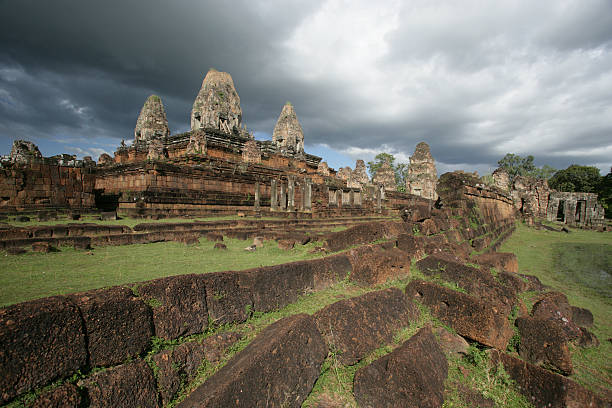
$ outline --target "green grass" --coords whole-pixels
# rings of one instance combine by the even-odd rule
[[[245,247],[251,244],[251,240],[224,239],[223,243],[228,247],[227,251],[213,249],[214,243],[202,238],[199,244],[188,246],[175,242],[167,242],[118,246],[99,247],[91,251],[77,251],[70,247],[61,248],[59,252],[44,254],[29,252],[23,255],[13,256],[0,254],[0,307],[6,305],[43,297],[123,284],[134,283],[172,275],[246,269],[320,257],[323,253],[309,254],[317,243],[310,243],[304,246],[298,245],[291,251],[279,250],[276,241],[265,241],[264,247],[252,252],[244,251]]]
[[[537,276],[544,284],[567,295],[569,301],[573,305],[589,309],[594,315],[595,324],[592,330],[601,343],[600,347],[583,349],[578,347],[571,347],[574,372],[570,377],[595,392],[609,392],[612,387],[612,344],[608,339],[612,337],[612,249],[612,234],[586,230],[572,229],[569,234],[530,228],[517,223],[517,229],[510,239],[501,246],[499,252],[513,252],[517,255],[520,272]],[[530,307],[533,303],[535,293],[526,293],[521,296]]]

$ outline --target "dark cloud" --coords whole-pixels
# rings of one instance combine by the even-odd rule
[[[245,124],[259,135],[269,135],[285,101],[293,101],[310,145],[323,143],[350,156],[368,159],[385,148],[406,159],[420,140],[428,141],[437,160],[448,166],[459,164],[478,169],[493,165],[507,152],[535,155],[537,163],[563,167],[575,162],[609,167],[612,150],[612,3],[606,0],[581,1],[501,2],[492,7],[468,1],[459,6],[454,2],[413,1],[409,3],[356,1],[349,7],[340,1],[213,1],[113,0],[104,2],[65,0],[46,2],[27,0],[0,0],[0,146],[5,153],[15,138],[60,142],[54,148],[72,145],[73,152],[109,150],[122,139],[131,140],[136,117],[146,97],[154,92],[163,98],[172,132],[187,131],[191,104],[209,67],[231,72],[242,102]]]

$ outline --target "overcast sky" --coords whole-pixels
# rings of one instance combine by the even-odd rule
[[[138,114],[148,94],[159,94],[164,102],[172,134],[188,130],[192,103],[210,66],[231,74],[241,99],[244,122],[259,140],[269,138],[285,101],[292,101],[305,133],[306,151],[324,156],[332,167],[353,166],[356,158],[368,160],[383,150],[406,162],[420,140],[429,143],[440,173],[453,169],[477,170],[482,174],[494,169],[498,160],[509,152],[535,156],[536,164],[564,168],[571,164],[595,165],[606,174],[612,165],[612,0],[353,1],[275,0],[267,1],[137,0],[0,0],[0,154],[8,154],[14,138],[36,141],[45,157],[62,152],[98,157],[101,152],[112,153],[122,140],[131,141]]]

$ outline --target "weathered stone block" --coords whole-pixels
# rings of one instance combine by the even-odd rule
[[[567,343],[567,338],[562,328],[555,321],[520,317],[516,319],[516,324],[519,330],[521,339],[520,343],[519,352],[520,356],[530,362],[561,373],[569,376],[572,372],[572,364],[570,352]]]
[[[569,340],[573,340],[579,338],[581,334],[579,327],[572,322],[572,308],[565,294],[558,292],[547,292],[535,303],[532,309],[532,317],[540,319],[556,321],[560,327],[562,327]]]
[[[271,406],[300,407],[310,392],[320,373],[320,369],[328,350],[311,316],[300,314],[282,319],[263,330],[250,344],[182,402],[178,407],[248,407]]]
[[[417,262],[417,266],[421,272],[428,276],[438,277],[446,281],[453,282],[471,294],[487,301],[496,306],[499,313],[504,314],[508,314],[516,302],[516,293],[509,287],[505,287],[498,282],[487,268],[480,269],[470,266],[464,265],[460,259],[448,254],[438,253],[440,254],[431,255]]]
[[[573,323],[580,327],[592,327],[594,322],[593,313],[592,315],[591,311],[585,308],[575,307],[577,306],[571,306],[572,315],[571,319]]]
[[[33,408],[78,408],[82,406],[82,398],[77,388],[72,384],[68,383],[49,391],[45,392],[39,396],[33,404]]]
[[[373,285],[385,283],[387,280],[409,276],[411,261],[406,253],[396,248],[385,250],[378,246],[370,245],[357,248],[349,252],[353,266],[351,275],[350,277],[351,281],[366,285]]]
[[[85,380],[83,385],[86,389],[90,403],[90,408],[101,407],[126,407],[155,408],[159,407],[159,396],[156,389],[156,382],[152,371],[146,363],[142,360],[138,360],[133,362],[118,366],[95,374]]]
[[[519,391],[524,395],[537,407],[564,408],[602,408],[610,406],[604,400],[570,379],[531,364],[496,350],[491,350],[491,360],[494,365],[502,363],[506,371],[519,387]]]
[[[477,255],[473,258],[476,263],[480,265],[486,266],[491,268],[495,268],[498,272],[503,271],[515,273],[519,273],[518,266],[518,261],[516,255],[512,253],[492,252],[488,253]]]
[[[131,357],[137,356],[146,350],[153,335],[153,328],[151,310],[142,300],[135,298],[129,288],[121,287],[106,288],[70,295],[71,299],[76,303],[81,311],[88,341],[88,349],[91,366],[106,366],[120,363]]]
[[[253,302],[249,285],[249,280],[245,278],[245,272],[240,272],[228,271],[226,272],[209,273],[202,275],[205,281],[206,293],[206,302],[209,316],[214,325],[221,325],[227,323],[243,322],[251,315],[253,308]]]
[[[477,297],[456,291],[425,281],[416,280],[409,283],[405,290],[410,299],[416,299],[429,308],[432,314],[454,329],[458,334],[488,346],[504,350],[513,332],[506,317],[497,313],[493,305]]]
[[[152,308],[156,336],[171,340],[183,336],[204,332],[208,326],[208,313],[207,308],[205,280],[203,275],[191,274],[167,277],[147,282],[138,287],[139,294]]]
[[[49,382],[54,379],[71,375],[86,364],[87,356],[84,333],[80,315],[76,306],[63,297],[50,297],[9,306],[0,310],[0,374],[0,403],[7,402],[16,396]]]
[[[314,315],[318,329],[323,335],[328,345],[339,353],[338,357],[339,361],[346,365],[351,365],[359,361],[368,353],[392,341],[394,333],[401,328],[408,326],[415,313],[412,305],[398,288],[391,288],[336,302],[327,306]]]
[[[380,358],[369,365],[358,370],[355,375],[354,386],[354,395],[359,405],[366,407],[386,407],[390,408],[401,407],[428,408],[441,407],[444,401],[444,382],[448,374],[448,363],[429,326],[421,330],[393,352]]]

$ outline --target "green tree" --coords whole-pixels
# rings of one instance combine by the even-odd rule
[[[549,180],[548,184],[552,188],[559,191],[597,193],[600,188],[601,180],[600,172],[598,168],[590,166],[572,165],[566,169],[557,171]]]
[[[511,183],[518,176],[532,177],[539,179],[549,179],[557,170],[550,166],[546,165],[539,168],[534,165],[534,157],[531,155],[524,157],[512,153],[508,153],[502,159],[498,161],[498,166],[503,169],[508,173]]]
[[[370,174],[373,177],[386,160],[388,161],[394,171],[395,175],[395,179],[397,191],[405,192],[405,182],[407,174],[408,169],[408,165],[404,163],[395,164],[395,157],[391,154],[382,152],[376,155],[374,161],[370,161],[367,163],[367,167]]]
[[[531,155],[524,157],[511,153],[507,153],[502,159],[498,161],[498,166],[503,169],[508,173],[511,182],[518,176],[528,176],[534,173],[536,169],[536,167],[533,162],[535,158]]]
[[[610,172],[605,176],[601,177],[599,187],[597,192],[598,194],[598,198],[605,210],[605,214],[606,218],[612,218],[612,172]]]

